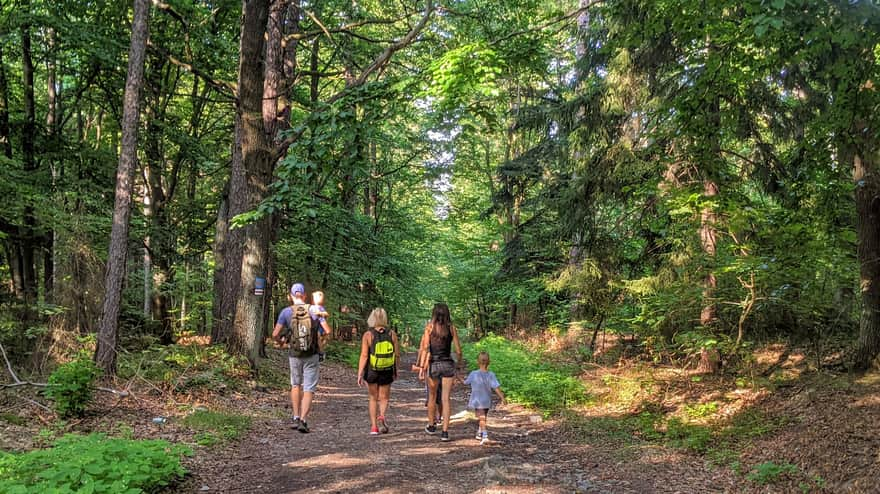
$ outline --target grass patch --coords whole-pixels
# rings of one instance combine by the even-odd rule
[[[669,415],[649,409],[638,413],[616,416],[586,417],[571,411],[564,414],[563,423],[572,435],[579,440],[587,443],[599,441],[623,445],[633,445],[641,443],[656,444],[689,451],[704,456],[717,465],[738,465],[739,451],[754,439],[775,432],[789,421],[784,418],[770,418],[758,411],[748,411],[737,416],[729,423],[723,424],[701,423],[707,418],[717,413],[717,406],[704,405],[684,406],[685,417]]]
[[[52,448],[36,450],[19,454],[0,454],[0,491],[9,494],[22,494],[34,492],[132,493],[153,492],[187,473],[180,463],[181,456],[193,454],[189,449],[160,440],[138,441],[108,438],[100,434],[92,434],[87,436],[67,435],[56,441]]]
[[[793,476],[799,474],[799,469],[795,465],[788,463],[782,463],[778,464],[771,461],[756,465],[745,478],[760,485],[766,485],[778,482],[782,477]]]
[[[27,420],[15,414],[9,413],[3,412],[5,413],[0,413],[0,420],[1,420],[10,424],[18,426],[23,426],[27,424]]]
[[[522,345],[496,335],[490,334],[477,342],[464,344],[464,356],[474,369],[480,351],[488,352],[491,359],[491,370],[495,372],[507,397],[513,402],[535,407],[550,412],[562,410],[569,406],[586,402],[588,397],[586,389],[581,381],[575,377],[576,372],[575,368],[550,364],[551,359],[544,354],[531,351]]]
[[[247,416],[220,412],[199,410],[187,416],[180,423],[198,432],[195,437],[197,444],[208,447],[224,442],[232,441],[237,439],[251,427],[252,419]]]

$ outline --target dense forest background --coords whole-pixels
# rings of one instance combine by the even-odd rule
[[[587,353],[601,330],[630,335],[653,360],[698,364],[709,370],[743,357],[754,341],[791,338],[844,352],[822,354],[832,363],[867,369],[880,351],[880,193],[877,88],[880,12],[875,2],[631,0],[487,1],[183,0],[122,2],[15,0],[0,8],[0,258],[0,342],[13,363],[44,373],[75,341],[98,341],[96,360],[113,373],[117,352],[170,343],[183,334],[202,334],[255,363],[291,282],[324,290],[337,328],[361,325],[372,307],[384,306],[400,332],[417,335],[436,300],[450,303],[456,323],[474,336],[580,332]]]

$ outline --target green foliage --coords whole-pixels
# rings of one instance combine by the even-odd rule
[[[33,492],[58,493],[119,493],[134,494],[155,491],[187,473],[180,463],[181,456],[192,454],[187,448],[171,445],[163,440],[152,440],[138,441],[108,438],[98,433],[86,436],[68,435],[58,440],[52,448],[17,454],[0,453],[0,491],[11,494],[23,494]]]
[[[223,442],[234,441],[250,428],[252,421],[250,417],[236,414],[212,411],[199,410],[192,413],[181,420],[181,424],[197,431],[196,440],[197,444],[208,447]]]
[[[248,371],[248,365],[243,358],[229,355],[224,347],[218,345],[206,346],[193,344],[191,345],[154,345],[140,352],[121,354],[118,363],[120,377],[127,378],[138,375],[155,382],[162,382],[180,389],[196,387],[205,387],[214,389],[232,386],[236,383],[235,378],[244,376]]]
[[[331,361],[343,363],[353,368],[357,369],[359,363],[361,347],[359,341],[350,343],[341,341],[332,341],[325,349],[325,358]]]
[[[585,402],[588,398],[587,391],[581,381],[572,373],[573,369],[562,367],[554,363],[548,354],[532,351],[519,344],[491,333],[476,343],[464,345],[464,356],[471,366],[476,366],[478,352],[484,351],[488,352],[491,360],[490,369],[497,375],[505,394],[511,401],[538,408],[550,412],[559,411],[569,406]]]
[[[800,470],[794,465],[786,462],[778,464],[772,461],[768,461],[755,466],[746,477],[749,480],[758,484],[763,485],[771,484],[779,481],[781,477],[788,476],[795,476]]]
[[[692,405],[685,405],[684,409],[688,417],[696,419],[707,418],[717,413],[718,409],[718,402],[708,402],[691,406]]]
[[[83,415],[94,394],[93,384],[95,380],[101,373],[93,361],[87,357],[81,356],[75,360],[61,365],[50,375],[45,392],[46,396],[54,401],[54,406],[57,413],[64,418]]]
[[[10,424],[18,426],[23,426],[28,422],[23,418],[15,414],[7,412],[2,412],[4,413],[0,413],[0,420],[1,420]]]

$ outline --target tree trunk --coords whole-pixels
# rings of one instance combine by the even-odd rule
[[[213,284],[212,318],[211,341],[216,344],[225,341],[221,336],[222,304],[223,298],[225,258],[227,246],[229,212],[228,183],[222,194],[221,201],[218,209],[213,248],[214,263]]]
[[[11,159],[13,155],[13,150],[11,138],[11,134],[9,120],[9,102],[8,83],[5,68],[5,63],[3,57],[2,44],[0,44],[0,149],[5,157]]]
[[[265,43],[265,33],[269,11],[269,0],[243,0],[238,86],[239,90],[238,111],[242,140],[242,159],[246,177],[246,196],[248,209],[256,208],[267,195],[272,173],[271,150],[266,136],[262,111],[263,103],[264,77],[263,51]],[[231,353],[247,356],[253,366],[259,358],[257,340],[262,333],[261,328],[264,298],[263,293],[256,293],[254,289],[256,278],[266,278],[267,274],[270,216],[266,216],[243,227],[244,237],[239,290],[236,306],[234,327],[227,346]],[[240,191],[230,190],[233,194]]]
[[[226,229],[225,240],[225,247],[222,262],[222,290],[220,290],[219,318],[217,324],[216,334],[212,336],[212,343],[218,344],[227,342],[232,332],[241,276],[241,270],[243,231],[241,228],[231,228],[231,221],[237,215],[247,210],[246,178],[242,156],[242,128],[240,116],[236,114],[228,197],[228,212],[226,224],[216,226]]]
[[[841,157],[850,160],[853,165],[853,178],[855,185],[855,198],[857,215],[858,256],[860,267],[860,288],[862,300],[862,310],[860,320],[860,329],[854,364],[857,369],[864,370],[870,368],[880,354],[880,265],[877,261],[880,257],[880,160],[876,149],[868,149],[853,146]],[[871,134],[862,124],[855,135],[862,136]]]
[[[122,290],[126,271],[127,246],[134,174],[137,162],[137,151],[139,116],[139,101],[144,79],[144,58],[148,33],[149,11],[149,0],[135,0],[126,84],[123,103],[122,141],[116,179],[115,202],[105,281],[105,293],[100,327],[98,333],[95,361],[108,375],[115,375],[118,334],[118,321],[121,305]]]
[[[35,150],[36,130],[34,88],[34,71],[31,48],[30,24],[26,21],[21,27],[22,57],[22,66],[25,119],[22,130],[22,152],[23,166],[26,176],[31,176],[36,170]],[[21,241],[21,270],[24,298],[27,303],[35,303],[37,292],[37,286],[35,260],[35,252],[37,247],[36,236],[36,223],[32,204],[26,204],[24,210],[24,225]],[[22,4],[22,9],[26,15],[30,13],[30,2],[25,0]]]
[[[48,140],[49,144],[48,149],[51,156],[57,156],[61,150],[60,141],[60,101],[58,93],[60,84],[57,78],[56,59],[57,36],[54,28],[50,27],[47,30],[47,97],[48,109],[46,117],[46,125],[49,135]],[[44,274],[43,278],[44,294],[44,300],[49,303],[53,302],[53,296],[55,280],[56,262],[54,251],[57,240],[57,231],[53,228],[44,236]],[[56,192],[57,184],[60,177],[59,163],[52,159],[50,163],[52,199],[61,201]]]
[[[716,219],[716,214],[712,208],[706,207],[701,214],[700,236],[703,253],[709,258],[713,258],[716,254],[716,231],[715,227]],[[700,318],[700,324],[703,326],[709,326],[716,320],[716,306],[712,299],[717,283],[714,273],[710,268],[705,275],[703,296],[704,300],[704,304]],[[704,197],[709,198],[715,198],[718,194],[718,188],[715,182],[708,179],[704,181]]]

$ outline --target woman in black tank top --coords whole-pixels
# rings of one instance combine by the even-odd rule
[[[431,321],[427,324],[420,344],[419,359],[419,379],[427,379],[429,391],[428,396],[434,397],[438,386],[442,385],[442,414],[443,420],[441,436],[441,440],[448,441],[448,430],[451,410],[450,401],[450,396],[456,372],[456,362],[451,355],[452,348],[454,343],[458,363],[462,363],[462,351],[456,329],[452,324],[449,309],[446,304],[438,303],[433,308]],[[436,414],[436,405],[435,400],[428,399],[428,424],[424,430],[429,434],[436,434],[437,430],[434,421]]]

